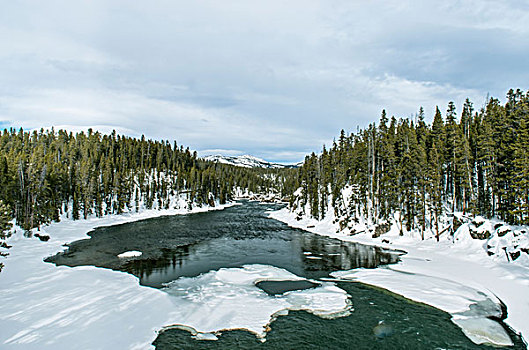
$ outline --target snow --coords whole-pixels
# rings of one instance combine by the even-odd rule
[[[76,221],[66,220],[42,228],[40,233],[51,236],[48,242],[23,237],[21,230],[8,239],[10,257],[1,260],[6,266],[0,274],[0,293],[3,297],[0,312],[0,342],[2,349],[70,349],[74,343],[77,349],[147,349],[162,328],[171,325],[189,330],[198,339],[215,340],[215,333],[223,329],[246,328],[260,337],[264,336],[267,326],[274,318],[291,310],[306,310],[322,317],[338,317],[346,314],[352,309],[347,294],[331,282],[325,282],[318,288],[289,292],[279,296],[269,296],[254,284],[263,279],[301,279],[287,271],[270,266],[250,265],[239,268],[212,271],[197,277],[180,279],[161,290],[140,286],[136,277],[125,273],[93,267],[67,267],[44,263],[43,259],[64,249],[63,244],[88,237],[86,233],[96,227],[123,223],[158,216],[190,213],[185,209],[144,210],[140,212]],[[454,322],[476,343],[509,344],[505,333],[498,328],[499,324],[485,316],[500,315],[499,300],[506,304],[508,312],[505,322],[527,339],[529,332],[529,299],[529,260],[524,253],[513,264],[504,253],[516,245],[525,247],[523,227],[493,229],[497,222],[480,219],[462,225],[452,239],[444,236],[440,243],[431,238],[420,242],[417,232],[400,237],[396,228],[378,238],[372,238],[367,223],[361,223],[365,232],[352,236],[337,232],[334,215],[328,215],[323,222],[303,217],[298,221],[295,214],[285,209],[269,213],[271,217],[285,222],[292,226],[344,240],[406,250],[399,264],[373,270],[356,270],[337,272],[334,278],[351,279],[385,288],[408,298],[434,306],[450,313]],[[470,229],[494,232],[488,242],[472,239]],[[219,206],[196,208],[192,212],[226,208]],[[489,257],[486,249],[501,252]],[[132,257],[140,252],[123,252]],[[182,207],[188,204],[182,199]]]
[[[10,255],[1,261],[6,265],[0,274],[0,293],[2,300],[0,311],[0,348],[5,349],[109,349],[147,349],[156,336],[156,332],[164,325],[171,324],[171,311],[176,307],[168,294],[157,289],[140,286],[136,277],[126,273],[86,266],[73,268],[45,263],[43,259],[64,249],[63,244],[88,237],[86,233],[96,227],[118,224],[165,215],[186,214],[191,212],[182,209],[146,210],[139,213],[106,216],[75,221],[64,218],[59,222],[41,228],[41,234],[47,234],[51,237],[49,241],[43,242],[36,238],[25,238],[20,229],[6,241],[13,247],[9,250]],[[194,208],[191,213],[224,208],[229,205],[218,205],[213,208],[208,207]]]
[[[123,253],[122,253],[118,255],[118,258],[127,258],[138,257],[142,255],[142,252],[138,251],[128,251]]]
[[[310,255],[305,257],[308,259],[320,260],[323,258],[318,256],[312,256]]]
[[[261,339],[265,337],[267,327],[277,314],[284,314],[289,310],[304,310],[325,318],[339,317],[347,315],[351,307],[347,292],[326,281],[317,288],[288,292],[281,295],[271,296],[254,285],[258,282],[265,280],[305,280],[285,270],[274,266],[257,265],[246,265],[241,268],[223,268],[216,271],[211,271],[194,278],[180,278],[168,284],[165,291],[172,296],[178,311],[173,313],[172,317],[176,324],[184,324],[193,329],[195,334],[202,335],[228,329],[245,329],[255,334]]]
[[[277,163],[272,163],[267,161],[250,155],[234,156],[212,155],[204,157],[204,160],[209,161],[232,165],[241,167],[252,168],[256,167],[261,168],[281,168],[290,167],[285,165]]]
[[[471,340],[478,344],[491,344],[505,346],[512,345],[512,342],[504,329],[498,322],[488,319],[488,317],[501,317],[500,303],[494,295],[488,291],[484,292],[447,279],[414,273],[396,268],[389,267],[375,270],[359,269],[332,273],[331,275],[336,278],[361,281],[365,283],[378,286],[406,296],[413,295],[413,300],[425,303],[448,312],[452,315],[453,322],[458,325]]]
[[[452,321],[461,328],[467,337],[469,337],[475,344],[489,344],[499,346],[511,346],[512,342],[503,328],[497,322],[487,318],[456,318]]]
[[[41,228],[41,233],[51,237],[47,243],[35,238],[25,238],[20,230],[7,240],[12,247],[8,259],[2,259],[6,266],[0,274],[0,293],[3,297],[0,312],[0,348],[5,349],[149,349],[161,328],[174,326],[189,330],[198,340],[216,340],[215,333],[222,330],[240,328],[248,329],[263,340],[269,323],[279,315],[287,314],[289,310],[305,310],[321,317],[339,317],[347,315],[352,307],[347,293],[331,282],[324,282],[317,288],[288,292],[278,296],[270,296],[254,284],[261,280],[297,280],[301,278],[285,270],[271,266],[255,265],[212,271],[194,278],[181,278],[161,289],[140,286],[137,277],[126,273],[88,266],[75,267],[59,266],[43,262],[44,258],[63,250],[65,243],[88,238],[86,233],[97,227],[124,223],[163,215],[186,214],[191,212],[183,209],[166,210],[144,210],[139,213],[107,216],[76,221],[66,220]],[[227,205],[217,205],[213,207],[194,208],[192,212],[224,209]],[[125,256],[136,256],[141,252],[128,251]]]
[[[359,223],[364,226],[360,230],[355,226],[350,229],[364,232],[354,235],[348,235],[338,230],[334,215],[331,210],[325,219],[320,221],[293,213],[286,208],[269,213],[270,217],[284,222],[291,226],[338,239],[406,251],[398,264],[369,270],[361,269],[336,273],[334,277],[347,278],[384,288],[410,299],[436,307],[451,314],[453,322],[459,326],[470,339],[477,343],[489,342],[501,345],[510,342],[501,331],[497,322],[483,318],[487,315],[499,313],[499,299],[506,305],[508,314],[504,322],[522,335],[526,340],[529,336],[529,298],[529,267],[527,255],[523,254],[514,263],[507,260],[505,253],[491,256],[487,254],[485,241],[474,239],[470,236],[468,224],[462,225],[453,237],[444,235],[439,243],[431,236],[422,242],[419,233],[412,232],[400,237],[398,228],[393,225],[391,231],[377,238],[372,238],[373,229],[366,223]],[[502,247],[510,244],[508,240],[520,238],[521,227],[511,229],[512,237],[508,234],[499,238],[491,237],[492,242],[498,241]],[[482,218],[483,224],[493,228],[495,223]]]

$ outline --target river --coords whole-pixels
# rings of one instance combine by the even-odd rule
[[[278,209],[278,205],[244,201],[239,205],[222,210],[188,215],[167,216],[119,225],[98,228],[88,234],[91,238],[71,243],[66,251],[45,260],[59,265],[76,266],[89,265],[122,271],[136,275],[143,286],[165,289],[168,283],[186,278],[199,276],[210,271],[225,268],[238,268],[254,264],[275,266],[312,281],[255,285],[272,298],[284,291],[314,287],[331,272],[356,268],[374,268],[398,262],[399,256],[404,253],[355,243],[345,242],[292,228],[281,222],[268,218],[267,211]],[[261,342],[252,334],[243,330],[223,331],[216,341],[195,340],[189,332],[179,329],[168,329],[160,333],[154,344],[158,350],[207,348],[276,349],[322,348],[337,349],[481,349],[490,347],[474,345],[450,319],[450,315],[432,307],[416,303],[386,291],[355,282],[336,282],[337,286],[348,293],[354,309],[348,316],[330,319],[323,318],[304,311],[291,311],[288,315],[279,317],[272,323],[265,342]],[[119,254],[128,251],[142,251],[142,256],[126,259],[118,258]],[[523,344],[510,332],[517,348],[523,348]]]

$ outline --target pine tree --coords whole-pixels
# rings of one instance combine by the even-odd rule
[[[437,144],[438,143],[434,142],[430,150],[429,155],[429,166],[428,170],[429,176],[430,181],[429,182],[432,213],[431,218],[435,218],[435,235],[438,242],[440,235],[439,226],[439,217],[441,216],[443,207],[443,197],[442,170],[442,164],[440,155],[437,149]]]
[[[11,219],[12,216],[11,211],[5,203],[0,199],[0,248],[10,248],[4,241],[8,234],[8,231],[12,228]],[[8,255],[8,253],[0,251],[0,257],[4,257]],[[0,263],[0,273],[4,265],[1,261]]]
[[[457,145],[460,131],[456,119],[456,109],[455,104],[451,101],[448,105],[446,120],[446,129],[445,158],[447,162],[447,187],[446,192],[450,195],[452,203],[452,212],[456,212],[456,196],[457,188],[456,190],[457,170]]]
[[[529,224],[529,93],[520,100],[518,112],[520,115],[520,126],[517,132],[517,138],[513,145],[513,161],[515,169],[513,176],[513,191],[515,192],[516,202],[515,208],[512,213],[515,217],[514,221],[519,224]]]

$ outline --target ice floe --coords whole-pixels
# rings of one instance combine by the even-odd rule
[[[349,280],[354,280],[382,287],[406,296],[416,301],[422,302],[448,312],[452,315],[452,321],[461,328],[467,337],[477,344],[486,344],[498,346],[508,346],[513,344],[509,336],[501,324],[489,318],[502,318],[501,303],[493,293],[478,290],[469,286],[458,283],[448,279],[408,272],[397,267],[388,267],[374,270],[360,269],[330,273],[334,277]]]
[[[271,296],[256,286],[258,282],[268,280],[305,280],[281,268],[265,265],[246,265],[241,268],[224,268],[206,273],[196,277],[180,278],[168,284],[164,290],[172,296],[177,310],[171,314],[176,324],[181,324],[193,328],[198,339],[222,330],[245,329],[264,339],[270,322],[277,316],[286,314],[290,310],[303,310],[324,318],[334,318],[348,315],[352,307],[348,294],[333,283],[325,282],[316,288],[286,292],[281,295]]]
[[[118,258],[127,258],[138,257],[142,255],[142,252],[138,251],[128,251],[123,253],[122,253],[118,255]]]

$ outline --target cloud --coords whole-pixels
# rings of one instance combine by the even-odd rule
[[[239,156],[244,154],[244,152],[240,150],[224,149],[203,149],[205,150],[200,150],[198,153],[200,157],[204,157],[210,155],[218,155],[235,156]]]
[[[450,99],[459,104],[468,96],[479,106],[488,93],[501,98],[509,88],[527,88],[529,73],[525,68],[525,59],[529,54],[529,8],[525,1],[508,0],[500,1],[410,1],[268,1],[264,3],[241,1],[161,1],[151,4],[99,0],[75,2],[52,0],[45,2],[27,1],[7,2],[0,14],[0,39],[4,44],[0,49],[0,120],[14,127],[36,128],[61,125],[71,129],[92,127],[103,130],[115,129],[132,136],[142,135],[173,140],[197,150],[222,150],[252,154],[273,161],[292,162],[302,160],[304,154],[319,150],[324,142],[329,144],[342,128],[352,131],[378,120],[382,108],[397,116],[411,116],[422,105],[430,116],[437,104],[443,111]]]
[[[175,140],[180,144],[199,150],[203,153],[219,144],[236,149],[239,147],[254,150],[254,154],[260,154],[264,148],[281,146],[298,147],[306,143],[302,130],[285,128],[281,123],[270,121],[266,123],[257,122],[250,116],[238,114],[234,111],[146,97],[138,94],[109,90],[72,90],[68,91],[53,89],[55,90],[35,90],[29,95],[14,97],[0,97],[0,120],[7,121],[25,129],[51,128],[53,126],[57,129],[62,128],[73,131],[87,130],[89,128],[107,133],[115,130],[123,134],[138,137],[142,135],[151,138],[169,140]],[[15,119],[20,115],[24,115],[23,119]],[[245,151],[236,151],[240,154]]]

